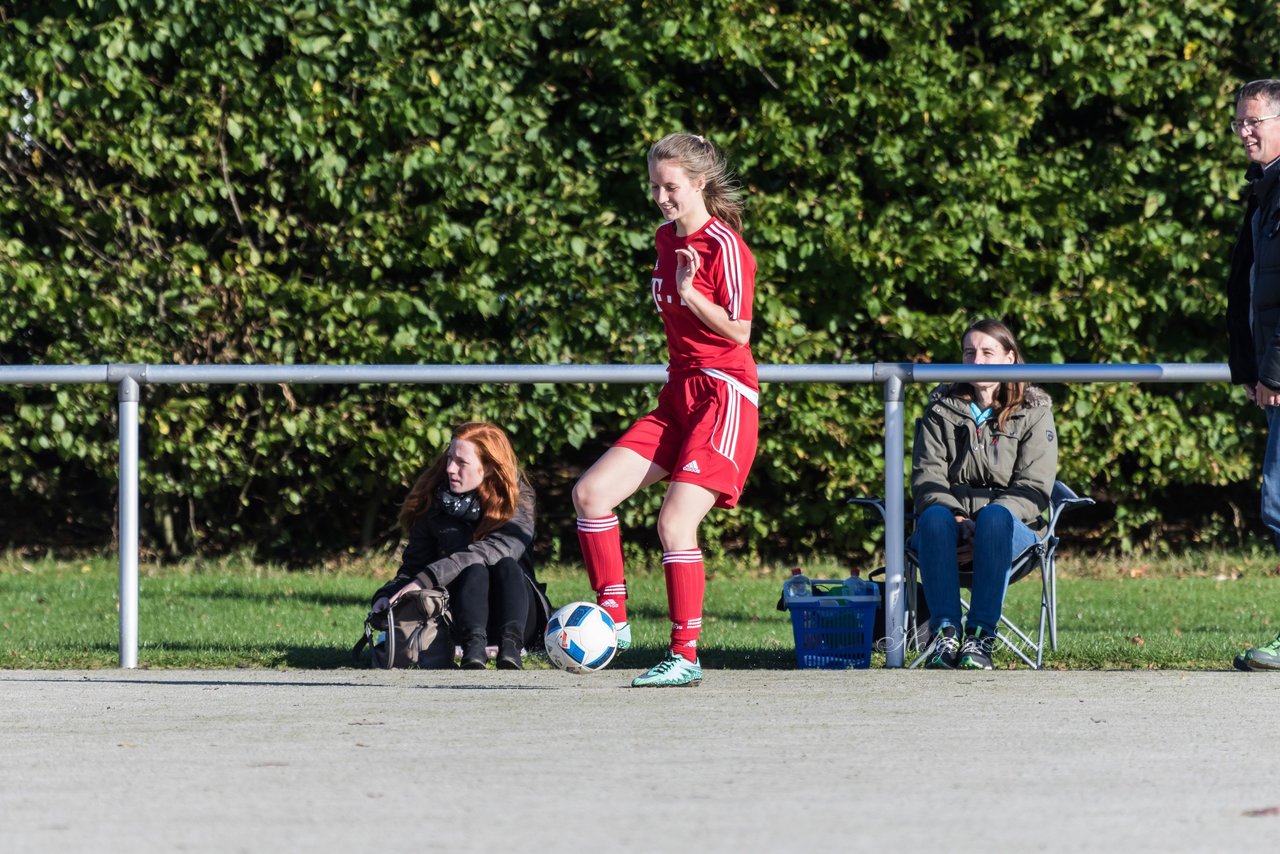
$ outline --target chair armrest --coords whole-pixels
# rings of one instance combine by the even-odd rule
[[[850,504],[874,507],[880,514],[883,521],[887,521],[887,511],[884,498],[880,497],[858,497],[846,499],[846,503]],[[913,505],[909,497],[904,497],[904,522],[912,522],[916,519],[916,515],[911,509]]]
[[[1078,507],[1093,505],[1096,503],[1094,499],[1086,497],[1077,497],[1064,500],[1059,503],[1060,513]]]
[[[1096,503],[1093,498],[1073,496],[1069,498],[1061,498],[1052,505],[1048,529],[1049,533],[1056,533],[1056,526],[1060,516],[1069,510],[1085,506],[1093,505]]]
[[[886,521],[886,510],[884,500],[879,497],[860,497],[858,498],[850,498],[846,500],[846,504],[859,505],[866,507],[874,507],[881,515],[882,521]]]

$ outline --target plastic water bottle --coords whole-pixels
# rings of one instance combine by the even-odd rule
[[[853,569],[843,585],[843,594],[847,596],[872,597],[879,598],[877,585],[869,580],[861,579],[858,569]]]
[[[803,574],[801,568],[797,567],[791,570],[791,576],[784,582],[783,593],[784,601],[797,597],[804,597],[812,595],[812,586],[809,578]]]

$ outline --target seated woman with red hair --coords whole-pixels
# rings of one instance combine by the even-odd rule
[[[379,612],[413,590],[442,587],[448,591],[455,636],[462,649],[462,669],[485,669],[489,645],[497,645],[496,666],[500,669],[522,669],[522,649],[538,647],[549,607],[536,577],[530,549],[534,534],[535,507],[534,492],[522,473],[507,434],[499,426],[487,422],[469,422],[455,427],[448,450],[418,477],[402,507],[398,521],[408,538],[398,575],[374,595],[373,610]]]

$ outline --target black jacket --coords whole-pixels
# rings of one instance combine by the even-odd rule
[[[530,546],[534,536],[535,494],[529,484],[523,484],[515,515],[510,521],[472,543],[476,523],[448,516],[435,504],[417,519],[411,528],[399,571],[395,579],[386,583],[372,596],[371,603],[392,595],[415,579],[425,588],[443,588],[455,579],[465,568],[480,563],[491,566],[506,557],[513,557],[521,566],[533,600],[535,619],[526,629],[526,645],[540,645],[542,632],[551,611],[545,585],[537,580]]]
[[[436,503],[417,519],[410,530],[398,575],[414,578],[425,587],[444,588],[466,568],[479,563],[491,566],[506,557],[515,558],[531,577],[534,569],[530,549],[534,535],[535,497],[532,488],[527,485],[523,485],[515,514],[511,520],[478,540],[472,541],[476,523],[452,517],[444,513]]]
[[[1246,174],[1250,181],[1246,197],[1246,211],[1233,251],[1227,291],[1228,299],[1227,322],[1229,345],[1229,364],[1233,384],[1253,384],[1259,381],[1275,390],[1280,390],[1280,161],[1274,161],[1264,170],[1252,165]],[[1252,222],[1256,211],[1260,211],[1258,245],[1254,243]],[[1252,270],[1255,277],[1251,290],[1250,275]]]

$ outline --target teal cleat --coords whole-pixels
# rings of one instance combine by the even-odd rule
[[[631,634],[631,628],[629,622],[624,622],[616,624],[617,650],[622,651],[630,648],[632,643]]]
[[[683,657],[668,651],[663,660],[653,667],[633,680],[630,687],[691,687],[699,685],[702,679],[702,671],[699,662],[690,662]]]
[[[1243,656],[1250,670],[1259,671],[1257,670],[1280,671],[1280,633],[1276,638],[1264,646],[1248,649]]]

